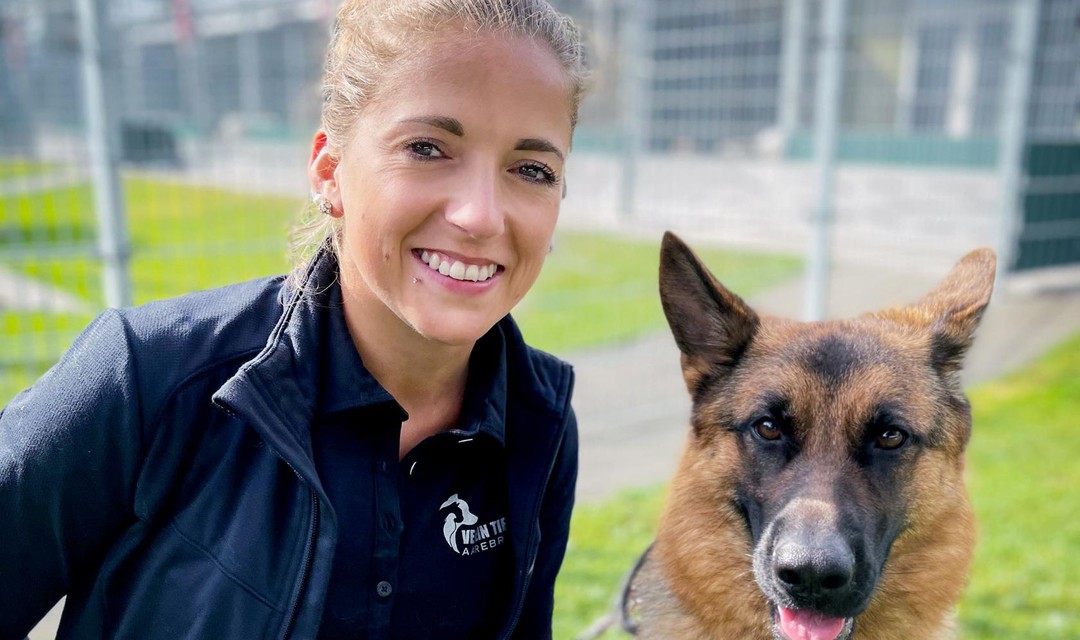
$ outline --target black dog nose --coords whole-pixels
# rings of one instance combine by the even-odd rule
[[[821,544],[811,546],[799,541],[785,541],[774,549],[774,572],[781,586],[792,596],[798,598],[817,598],[835,596],[845,592],[851,586],[855,568],[855,560],[853,554],[842,541],[834,538]]]

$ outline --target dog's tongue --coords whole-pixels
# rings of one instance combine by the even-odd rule
[[[789,640],[835,640],[842,630],[845,623],[844,618],[833,618],[810,612],[779,608],[779,623],[782,631]]]

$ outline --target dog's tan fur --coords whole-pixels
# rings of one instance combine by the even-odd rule
[[[914,305],[838,321],[803,323],[759,316],[714,279],[686,246],[668,233],[662,254],[661,296],[680,350],[687,387],[694,399],[691,430],[666,503],[653,553],[635,583],[642,619],[639,633],[642,638],[773,640],[770,605],[756,582],[751,558],[754,550],[745,515],[736,507],[742,457],[735,434],[720,427],[749,412],[757,380],[767,380],[788,393],[805,455],[825,461],[822,473],[850,474],[852,462],[841,453],[865,426],[867,413],[881,398],[902,399],[909,421],[932,429],[934,444],[911,456],[902,493],[905,514],[902,532],[896,537],[868,607],[855,618],[855,640],[928,640],[952,637],[952,611],[966,583],[975,540],[974,517],[963,481],[964,453],[970,431],[970,412],[957,380],[961,359],[989,297],[994,273],[994,255],[986,249],[968,254],[934,291]],[[858,361],[858,374],[829,379],[806,366],[807,354],[834,336],[851,347]],[[820,505],[822,518],[831,517],[827,500]]]

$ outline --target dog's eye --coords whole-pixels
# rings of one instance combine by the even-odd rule
[[[782,432],[779,426],[770,418],[760,418],[752,424],[754,430],[758,436],[767,441],[774,441],[781,438]]]
[[[897,449],[905,444],[908,438],[908,434],[904,430],[893,428],[886,428],[880,432],[875,441],[876,446],[881,449],[888,450],[893,450]]]

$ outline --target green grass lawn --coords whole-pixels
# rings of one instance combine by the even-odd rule
[[[288,270],[285,252],[289,228],[303,202],[298,199],[254,195],[139,178],[124,179],[125,204],[133,253],[130,266],[136,304]],[[85,184],[23,194],[0,196],[0,252],[21,251],[18,257],[0,260],[0,268],[16,271],[85,301],[89,312],[53,318],[45,314],[3,311],[0,318],[0,390],[1,403],[38,376],[62,351],[103,302],[100,262],[92,258],[96,234],[91,190]],[[535,287],[514,313],[531,344],[557,353],[630,339],[665,326],[657,294],[659,239],[645,240],[591,234],[561,233]],[[703,247],[702,256],[725,282],[746,295],[797,273],[801,262],[791,257],[730,252]],[[67,249],[69,255],[51,256],[39,250]],[[28,366],[3,366],[5,362],[31,359]]]
[[[1080,487],[1080,335],[1047,354],[1039,363],[1001,380],[978,388],[971,396],[975,412],[975,428],[971,450],[969,483],[980,523],[980,538],[971,585],[959,611],[970,639],[1022,638],[1026,640],[1080,638]]]
[[[285,254],[289,225],[301,207],[301,199],[245,194],[137,178],[124,180],[124,197],[133,256],[130,266],[136,304],[287,270]],[[75,254],[51,259],[25,258],[10,265],[26,274],[77,295],[98,307],[102,304],[100,263],[88,255],[96,241],[96,225],[90,188],[84,185],[0,197],[0,249],[28,245],[43,248],[71,247]]]
[[[139,178],[124,179],[124,196],[133,255],[129,268],[136,304],[285,271],[288,228],[301,206],[302,199],[245,194]],[[54,361],[103,304],[101,263],[92,257],[96,244],[96,226],[91,189],[86,185],[75,185],[0,197],[0,268],[27,276],[85,303],[86,313],[51,314],[3,310],[0,315],[0,404],[38,377]]]
[[[585,233],[562,233],[556,237],[553,249],[536,284],[513,314],[531,345],[556,353],[625,341],[666,326],[658,296],[659,235],[653,240],[632,239]],[[739,252],[698,246],[699,255],[723,282],[743,295],[751,295],[798,273],[802,261],[790,257]]]
[[[1038,362],[999,381],[982,385],[969,393],[974,409],[974,434],[969,453],[969,485],[980,523],[980,537],[971,583],[959,608],[964,640],[1057,640],[1080,637],[1080,589],[1075,585],[1080,572],[1080,446],[1080,335],[1052,350]],[[628,491],[604,503],[578,505],[573,520],[567,557],[556,588],[555,638],[572,638],[605,612],[621,579],[639,553],[651,541],[662,500],[663,488]],[[604,638],[630,638],[620,633],[610,632]]]

